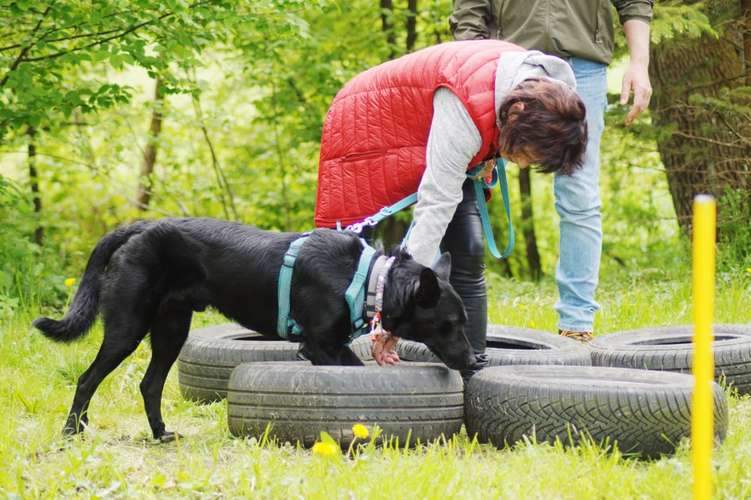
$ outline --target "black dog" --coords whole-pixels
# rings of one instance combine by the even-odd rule
[[[104,340],[94,362],[80,377],[63,433],[80,433],[88,420],[87,407],[100,382],[133,352],[149,331],[153,355],[140,387],[153,437],[169,442],[176,434],[166,431],[161,414],[161,396],[166,377],[188,335],[192,313],[211,306],[246,327],[267,334],[276,334],[278,278],[283,257],[291,242],[300,237],[299,233],[272,233],[241,224],[208,219],[167,219],[159,221],[143,221],[120,227],[100,240],[91,254],[79,288],[66,316],[60,321],[39,317],[33,324],[51,339],[66,342],[80,337],[90,328],[100,309],[104,320]],[[294,267],[290,294],[291,316],[303,328],[301,354],[317,365],[362,365],[347,345],[352,332],[349,310],[343,297],[356,268],[363,247],[354,233],[322,229],[314,231],[302,247]],[[383,328],[397,336],[425,343],[448,367],[459,369],[479,367],[463,329],[467,317],[460,298],[448,282],[451,258],[445,253],[434,271],[415,262],[407,253],[396,250],[394,262],[386,278],[383,308]]]

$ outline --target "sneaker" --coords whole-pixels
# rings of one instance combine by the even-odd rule
[[[588,331],[579,331],[563,330],[559,330],[559,335],[566,337],[585,343],[589,342],[593,340],[593,336],[592,332]]]

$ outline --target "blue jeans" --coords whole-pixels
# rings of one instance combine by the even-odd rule
[[[568,61],[574,72],[577,84],[577,91],[586,106],[586,117],[588,125],[588,143],[582,167],[571,176],[556,175],[554,181],[555,206],[560,218],[560,255],[556,271],[556,279],[559,291],[559,301],[554,305],[559,314],[558,328],[577,331],[592,331],[594,314],[600,307],[593,297],[598,281],[601,252],[602,235],[599,188],[600,142],[604,126],[604,111],[607,104],[606,89],[606,64],[572,57]]]

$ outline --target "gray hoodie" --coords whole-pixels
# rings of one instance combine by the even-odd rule
[[[414,211],[414,225],[407,242],[407,248],[417,262],[427,266],[432,265],[438,255],[440,243],[459,203],[462,199],[462,188],[470,162],[483,145],[480,133],[460,99],[447,88],[439,88],[433,98],[434,111],[426,152],[426,168],[418,189],[418,199]],[[562,59],[535,51],[505,53],[499,60],[496,73],[495,100],[496,110],[509,92],[524,79],[535,77],[546,77],[557,80],[575,89],[575,77],[569,65]]]

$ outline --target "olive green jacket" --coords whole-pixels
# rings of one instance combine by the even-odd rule
[[[617,10],[621,23],[634,19],[651,22],[653,0],[455,0],[450,23],[455,39],[460,40],[495,38],[512,42],[524,47],[563,57],[578,57],[605,63],[611,63],[614,43],[613,22],[611,12],[611,1]]]

